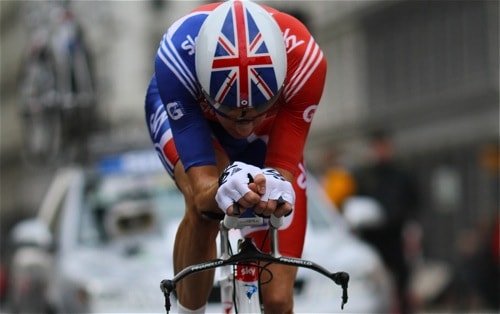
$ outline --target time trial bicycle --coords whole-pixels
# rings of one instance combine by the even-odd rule
[[[175,275],[173,279],[165,279],[161,281],[160,287],[165,299],[165,309],[168,314],[171,308],[170,295],[175,292],[177,282],[190,275],[211,269],[220,268],[220,275],[219,282],[221,294],[222,313],[263,313],[260,291],[260,286],[267,282],[261,282],[261,273],[270,272],[267,268],[268,265],[274,263],[306,268],[319,273],[329,278],[342,288],[341,303],[341,310],[348,301],[348,295],[347,291],[349,279],[349,274],[342,271],[332,273],[323,267],[312,261],[291,257],[283,256],[279,253],[278,230],[283,225],[283,217],[278,218],[272,215],[268,218],[256,215],[251,210],[247,210],[241,217],[225,215],[220,224],[220,255],[217,259],[189,266],[185,268]],[[257,247],[251,238],[241,238],[238,242],[237,253],[233,254],[229,238],[229,230],[234,229],[240,229],[253,226],[260,226],[264,224],[268,224],[268,234],[270,241],[270,253],[264,253]]]

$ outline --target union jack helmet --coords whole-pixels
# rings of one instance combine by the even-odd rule
[[[284,83],[287,67],[285,41],[280,28],[272,16],[259,5],[250,1],[231,0],[221,4],[208,15],[201,28],[196,41],[196,73],[203,93],[207,101],[216,111],[224,116],[230,111],[236,109],[254,109],[260,114],[269,109],[276,101],[280,94]]]

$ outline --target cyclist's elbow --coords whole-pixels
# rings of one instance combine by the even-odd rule
[[[201,194],[198,194],[192,195],[193,204],[196,209],[197,213],[205,213],[209,212],[216,213],[222,213],[219,209],[214,197],[210,197],[205,194],[206,195],[199,193]]]
[[[193,195],[193,203],[198,212],[202,212],[207,210],[209,206],[208,205],[205,198],[201,195]]]

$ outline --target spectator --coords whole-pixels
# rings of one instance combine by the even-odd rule
[[[326,194],[338,210],[342,210],[343,203],[348,197],[353,195],[355,191],[355,181],[349,169],[343,165],[337,152],[333,151],[326,154],[326,168],[324,176],[322,179],[322,184]]]
[[[486,219],[480,219],[474,228],[463,231],[457,242],[458,262],[456,266],[456,271],[454,281],[451,288],[452,297],[454,298],[456,310],[463,311],[496,311],[500,310],[499,285],[500,272],[499,249],[500,216],[496,215],[493,217],[486,217]]]
[[[384,219],[385,223],[381,226],[376,226],[360,230],[360,236],[379,250],[381,256],[393,275],[397,288],[399,304],[397,309],[399,313],[407,313],[411,312],[408,299],[409,266],[405,258],[403,235],[404,226],[414,218],[416,214],[418,197],[416,189],[411,175],[403,170],[395,161],[394,148],[389,134],[384,131],[376,131],[371,136],[371,147],[374,159],[366,166],[358,169],[354,173],[357,189],[356,195],[373,197],[381,204],[385,215]]]

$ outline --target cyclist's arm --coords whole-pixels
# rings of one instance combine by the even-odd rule
[[[294,174],[290,171],[283,168],[278,167],[274,167],[274,169],[278,171],[287,181],[292,182],[293,182],[294,178]]]
[[[290,15],[279,13],[273,14],[287,39],[287,59],[288,65],[287,78],[282,96],[284,103],[280,108],[274,121],[268,144],[268,151],[266,156],[265,165],[277,169],[287,170],[291,172],[297,171],[297,165],[301,162],[304,148],[314,113],[320,101],[325,83],[327,66],[325,57],[314,39],[302,23]]]
[[[175,176],[176,182],[182,185],[183,192],[191,194],[190,199],[200,211],[213,211],[217,208],[214,196],[217,189],[217,182],[219,173],[217,169],[215,153],[212,145],[211,132],[198,102],[199,92],[195,78],[194,57],[193,50],[183,44],[186,38],[195,38],[199,28],[207,14],[203,12],[194,12],[175,22],[168,30],[161,42],[155,60],[155,74],[151,81],[148,91],[147,103],[152,104],[149,109],[149,117],[157,117],[156,110],[162,113],[161,121],[168,120],[164,122],[165,127],[161,129],[157,128],[150,130],[156,144],[163,144],[159,141],[165,136],[173,137],[176,151],[184,167],[176,169]],[[158,122],[159,118],[155,119],[150,119]]]
[[[218,186],[219,171],[216,166],[210,165],[206,165],[204,166],[195,166],[188,169],[186,173],[189,179],[190,185],[192,188],[193,197],[196,207],[201,212],[213,212],[218,206],[215,200],[215,195],[219,185]],[[222,215],[222,212],[218,213]]]

